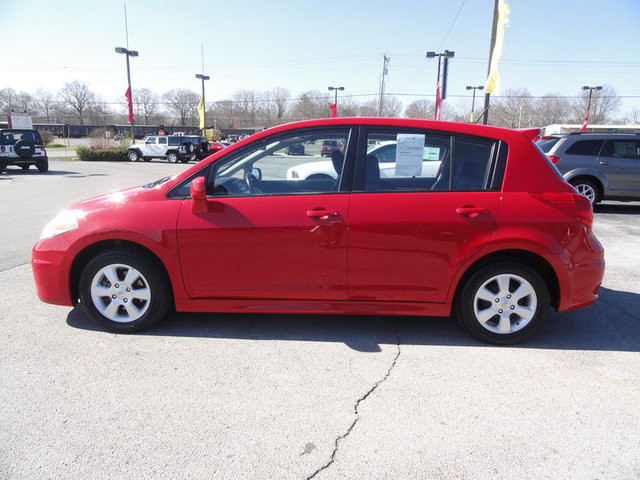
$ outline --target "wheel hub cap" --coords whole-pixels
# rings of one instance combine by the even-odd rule
[[[93,303],[100,313],[113,322],[125,323],[135,321],[144,315],[149,308],[151,297],[150,287],[145,277],[133,267],[123,264],[112,264],[102,268],[95,274],[91,284],[91,295]]]

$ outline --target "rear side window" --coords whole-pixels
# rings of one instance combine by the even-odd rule
[[[185,141],[180,137],[168,137],[169,141],[169,145],[174,146],[180,145],[182,141]]]
[[[597,156],[603,144],[603,140],[582,140],[578,141],[569,147],[565,153],[571,155]]]
[[[621,139],[619,140],[607,140],[605,143],[600,155],[605,156],[619,158],[640,159],[640,140],[627,140]]]

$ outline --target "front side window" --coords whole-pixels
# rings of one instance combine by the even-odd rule
[[[146,145],[151,145],[156,144],[157,138],[155,137],[150,137],[145,141]]]
[[[162,137],[158,138],[158,143],[161,145],[166,145],[167,143],[167,138],[165,137]]]
[[[366,191],[413,191],[482,190],[486,187],[496,142],[489,139],[451,135],[439,132],[419,131],[397,131],[369,132],[367,136],[367,152],[364,166]]]
[[[349,128],[307,130],[274,136],[261,140],[229,158],[217,162],[212,191],[213,195],[236,196],[271,195],[286,195],[335,192],[339,190],[349,134]],[[327,153],[328,138],[332,145],[331,153]]]

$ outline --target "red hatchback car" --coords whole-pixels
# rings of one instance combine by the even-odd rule
[[[406,119],[335,118],[288,124],[264,131],[208,157],[180,175],[75,204],[59,214],[45,228],[31,255],[38,296],[47,303],[72,306],[80,301],[89,316],[104,329],[129,333],[154,325],[172,309],[191,312],[256,312],[456,316],[475,337],[488,342],[506,344],[526,339],[541,327],[551,307],[560,312],[593,304],[604,273],[604,251],[592,232],[592,206],[568,184],[532,142],[538,130],[520,131],[466,124]],[[316,144],[326,139],[341,141],[345,147],[331,157],[338,179],[326,176],[287,180],[286,171],[301,160],[283,154],[291,144]],[[396,141],[395,167],[380,168],[378,157],[366,153],[372,144]],[[308,162],[323,161],[320,152],[307,151]]]

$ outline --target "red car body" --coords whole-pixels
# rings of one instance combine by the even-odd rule
[[[526,132],[475,125],[420,120],[342,118],[310,121],[276,127],[239,142],[211,156],[171,180],[151,188],[138,187],[88,200],[69,207],[81,213],[77,229],[39,241],[32,250],[32,264],[38,297],[48,303],[71,306],[78,302],[80,276],[87,263],[102,251],[122,245],[138,249],[156,260],[169,282],[176,310],[188,312],[251,312],[416,315],[448,316],[468,276],[481,266],[511,258],[537,271],[547,284],[551,305],[560,312],[593,304],[604,273],[604,251],[591,230],[592,206],[582,201],[531,142],[537,131]],[[490,191],[449,191],[369,193],[355,189],[329,194],[219,196],[195,197],[194,188],[203,188],[204,182],[191,182],[191,197],[169,198],[169,192],[189,178],[195,178],[206,168],[266,137],[301,129],[346,125],[355,135],[359,128],[377,126],[416,129],[495,139],[509,146],[501,187]]]

